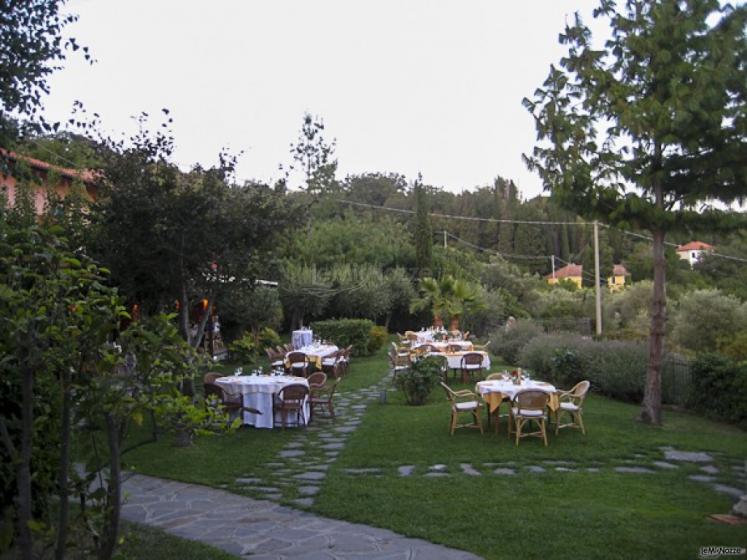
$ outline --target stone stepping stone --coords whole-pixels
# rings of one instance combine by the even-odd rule
[[[469,476],[481,476],[481,473],[478,471],[470,464],[460,463],[460,469],[461,467],[463,473]]]
[[[378,467],[374,467],[370,468],[348,468],[344,469],[344,473],[351,475],[361,475],[380,474],[382,473],[382,469]]]
[[[532,473],[543,473],[547,471],[544,467],[535,465],[531,465],[526,467],[527,471],[528,471]]]
[[[358,428],[354,426],[343,426],[335,429],[336,432],[345,433],[352,433]]]
[[[411,476],[415,470],[415,466],[413,465],[403,465],[398,467],[398,474],[403,477]]]
[[[314,471],[308,471],[294,476],[295,479],[302,480],[319,481],[323,480],[326,476],[326,472]]]
[[[561,465],[571,465],[575,464],[575,463],[571,461],[559,460],[546,460],[542,462],[548,465],[550,465],[560,466]]]
[[[623,466],[619,467],[614,467],[615,472],[621,473],[640,474],[654,473],[657,471],[644,467],[628,467]]]
[[[745,494],[744,490],[722,484],[715,484],[711,486],[715,491],[727,494],[733,497],[738,499]]]
[[[700,466],[700,470],[708,474],[714,475],[719,473],[720,472],[718,468],[712,465],[706,465],[701,467]]]
[[[301,498],[294,500],[293,503],[301,507],[309,507],[313,506],[314,502],[313,498]]]
[[[665,459],[669,461],[698,462],[696,463],[709,463],[713,462],[712,456],[705,452],[693,452],[679,451],[672,448],[664,448],[665,455]]]
[[[675,469],[679,468],[678,465],[677,465],[663,461],[654,461],[653,464],[655,466],[664,469]]]
[[[277,488],[273,487],[253,487],[252,490],[268,494],[276,494],[281,491]]]
[[[316,486],[301,486],[297,489],[300,494],[307,496],[311,496],[315,495],[319,492],[320,488]]]
[[[235,479],[235,483],[245,485],[254,485],[263,483],[263,480],[259,478],[253,477],[249,478],[239,478]]]
[[[576,469],[567,467],[561,467],[555,467],[555,471],[560,472],[576,472]]]
[[[516,475],[516,471],[512,468],[500,467],[493,470],[493,474],[498,475],[502,475],[511,476]]]
[[[305,451],[301,450],[286,450],[284,451],[280,451],[278,454],[279,457],[287,459],[301,457],[305,455]]]
[[[698,482],[712,482],[716,480],[715,477],[706,475],[692,475],[688,477],[689,479]]]
[[[600,468],[596,467],[588,467],[584,470],[587,472],[592,473],[596,473],[600,472]]]
[[[431,478],[438,477],[448,477],[450,473],[442,472],[432,472],[432,471],[427,473],[423,476]]]
[[[321,449],[333,451],[334,450],[340,450],[344,448],[344,444],[342,443],[329,443],[324,445],[323,446],[322,444]]]
[[[443,464],[434,464],[436,465],[432,465],[429,467],[429,471],[434,472],[446,472],[448,469],[447,465]]]

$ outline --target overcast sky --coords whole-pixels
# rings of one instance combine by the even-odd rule
[[[155,115],[163,106],[172,110],[177,163],[186,169],[193,164],[213,165],[221,147],[244,152],[239,161],[238,178],[271,181],[281,176],[277,165],[290,163],[289,144],[297,138],[305,111],[324,118],[327,138],[336,138],[339,175],[367,172],[398,172],[411,180],[421,171],[425,182],[457,192],[491,183],[496,174],[515,181],[526,198],[541,193],[541,181],[525,169],[520,155],[531,150],[535,136],[532,119],[520,101],[542,83],[551,65],[564,54],[556,38],[576,10],[589,22],[599,0],[450,0],[334,0],[258,1],[126,0],[71,0],[66,7],[81,18],[69,30],[98,60],[92,67],[74,55],[51,80],[52,91],[45,103],[49,118],[66,119],[76,98],[100,115],[107,131],[132,131],[132,116],[144,110]]]

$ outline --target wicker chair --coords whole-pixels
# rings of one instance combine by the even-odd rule
[[[560,407],[556,412],[556,428],[555,433],[557,435],[560,428],[572,427],[580,429],[585,436],[585,427],[583,421],[583,403],[590,387],[590,382],[585,380],[575,385],[570,391],[561,391],[559,395]],[[572,422],[564,424],[560,424],[560,419],[563,413],[571,414]]]
[[[397,353],[394,349],[390,349],[388,354],[390,369],[393,374],[393,378],[397,379],[396,378],[397,374],[403,371],[409,370],[411,363],[409,355],[410,354],[404,355]]]
[[[203,384],[214,384],[216,379],[217,379],[224,376],[225,375],[217,372],[207,372],[203,377]]]
[[[230,397],[223,391],[221,387],[212,382],[205,382],[203,386],[204,397],[206,402],[212,399],[218,402],[228,413],[230,418],[235,413],[247,412],[258,415],[263,414],[260,410],[249,407],[244,407],[241,398]]]
[[[308,419],[306,418],[305,407],[306,401],[309,396],[309,387],[300,383],[293,383],[282,388],[273,402],[273,418],[277,417],[277,413],[280,413],[282,429],[286,428],[288,414],[291,413],[295,415],[297,425],[301,425],[306,426]]]
[[[456,428],[466,427],[479,429],[482,435],[483,428],[480,416],[481,410],[481,406],[478,396],[471,391],[467,390],[453,391],[446,383],[440,382],[446,392],[448,400],[451,404],[451,414],[449,431],[452,436]],[[472,423],[459,423],[459,414],[466,413],[471,414],[473,420]]]
[[[510,413],[509,430],[509,436],[515,431],[515,445],[518,446],[520,438],[534,436],[542,438],[545,446],[547,446],[546,425],[547,417],[546,410],[549,399],[549,395],[543,391],[532,389],[528,389],[519,392],[514,396]],[[538,430],[534,432],[526,432],[522,433],[525,425],[532,421],[537,424]]]
[[[309,361],[308,357],[304,352],[293,351],[286,354],[285,359],[286,370],[292,375],[303,377],[306,377],[309,367]]]
[[[463,383],[467,383],[475,380],[475,375],[480,378],[483,368],[483,354],[476,352],[467,352],[462,356],[460,368],[461,370]]]
[[[284,364],[284,354],[270,347],[266,347],[265,351],[269,361],[272,369],[282,368]]]
[[[319,389],[326,383],[327,379],[327,374],[322,371],[316,371],[310,375],[307,379],[309,384],[310,392],[313,396],[315,389]]]
[[[337,386],[342,379],[337,378],[330,383],[328,383],[316,391],[312,391],[310,401],[312,417],[313,416],[315,408],[320,408],[328,413],[333,420],[336,417],[334,407],[333,399]]]

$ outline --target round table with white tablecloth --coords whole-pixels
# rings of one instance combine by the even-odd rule
[[[232,376],[219,378],[214,381],[227,395],[232,396],[241,395],[244,407],[258,409],[262,414],[258,415],[245,411],[243,415],[243,423],[259,428],[273,428],[275,420],[273,416],[273,399],[285,386],[298,383],[308,387],[308,382],[305,378],[292,376],[273,376],[250,375],[246,376]],[[308,423],[309,415],[310,414],[308,399],[304,408],[304,423]],[[288,425],[293,425],[295,418],[289,419]]]
[[[293,348],[297,350],[303,347],[311,344],[313,340],[313,331],[310,329],[301,329],[292,331],[292,336],[291,341]]]
[[[539,381],[529,380],[525,378],[517,385],[510,380],[494,380],[480,381],[476,384],[475,389],[489,405],[491,412],[500,405],[500,401],[503,399],[513,400],[514,396],[520,391],[532,389],[533,390],[539,390],[550,394],[550,400],[548,405],[551,410],[557,410],[559,404],[556,387],[550,383]],[[491,398],[491,395],[498,395],[498,399]]]

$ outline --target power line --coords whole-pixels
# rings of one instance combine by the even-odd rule
[[[504,258],[508,257],[510,258],[529,259],[540,260],[549,259],[550,255],[525,255],[505,253],[491,249],[479,246],[461,238],[445,230],[441,233],[446,233],[447,236],[473,248],[484,252],[491,253]]]

